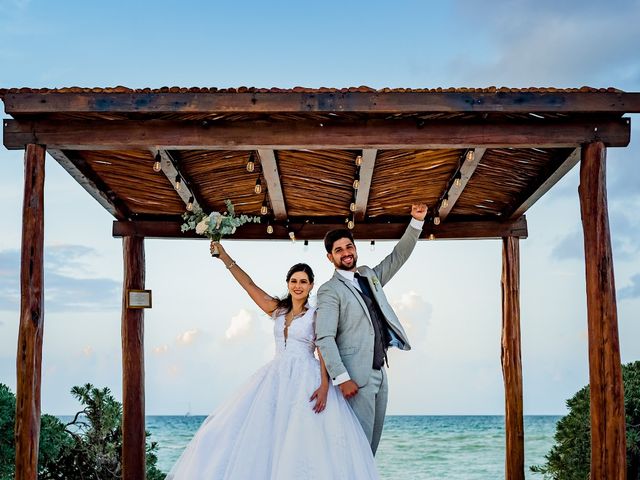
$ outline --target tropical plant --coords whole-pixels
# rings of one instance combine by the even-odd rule
[[[590,444],[590,402],[589,385],[581,389],[571,398],[567,402],[569,413],[557,423],[555,437],[556,443],[545,457],[547,463],[530,467],[531,471],[543,474],[544,478],[556,480],[583,480],[589,478],[591,449]],[[627,448],[627,480],[640,480],[640,360],[622,366],[622,371],[625,395],[626,432]]]

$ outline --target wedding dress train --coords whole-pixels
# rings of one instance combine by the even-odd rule
[[[319,362],[314,355],[314,309],[309,309],[303,316],[295,319],[288,329],[288,339],[284,338],[284,314],[275,318],[274,325],[276,352],[274,359],[255,373],[235,395],[224,403],[206,419],[168,475],[167,480],[364,480],[379,479],[370,446],[355,415],[337,387],[330,386],[325,410],[319,414],[314,412],[310,397],[320,384]]]

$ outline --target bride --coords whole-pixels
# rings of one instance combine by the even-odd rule
[[[359,422],[338,389],[331,385],[321,356],[315,357],[315,309],[308,304],[308,297],[313,287],[314,277],[311,267],[302,263],[292,266],[286,276],[288,295],[281,300],[267,294],[240,268],[219,243],[212,243],[211,248],[217,247],[220,259],[261,310],[273,318],[276,349],[274,358],[254,374],[237,393],[220,406],[206,419],[168,475],[167,480],[215,480],[307,480],[366,480],[379,479],[370,447]]]

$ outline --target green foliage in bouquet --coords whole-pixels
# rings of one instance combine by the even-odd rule
[[[581,389],[571,398],[566,402],[570,412],[557,423],[555,437],[556,443],[545,457],[547,463],[530,467],[531,471],[544,474],[544,478],[556,480],[583,480],[589,478],[591,449],[590,444],[590,400],[589,385]],[[640,480],[640,360],[622,366],[625,400],[627,456],[627,480]]]
[[[222,213],[218,212],[213,212],[207,215],[199,206],[192,211],[185,212],[182,216],[184,222],[181,227],[182,232],[193,230],[199,235],[203,235],[212,240],[219,241],[222,237],[233,235],[237,228],[247,223],[260,223],[260,217],[256,216],[240,215],[236,217],[234,207],[231,201],[225,199],[226,211]]]

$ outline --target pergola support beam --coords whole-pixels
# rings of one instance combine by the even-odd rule
[[[524,216],[514,221],[504,222],[485,221],[481,222],[448,222],[437,227],[426,224],[420,238],[427,239],[432,234],[438,239],[497,239],[507,236],[526,238],[528,234],[526,220]],[[184,233],[180,231],[181,222],[157,221],[134,221],[124,222],[114,221],[113,226],[113,237],[119,237],[131,235],[152,238],[181,238],[185,239],[204,238],[192,231]],[[344,228],[344,222],[339,219],[330,222],[326,221],[319,222],[289,217],[289,228],[281,224],[274,225],[274,233],[268,236],[268,240],[290,240],[289,231],[293,231],[299,240],[322,240],[327,231],[337,228]],[[400,239],[408,224],[404,223],[356,223],[353,233],[356,239],[367,240],[375,239],[380,240]],[[241,226],[230,240],[265,240],[265,224],[250,224]]]
[[[359,187],[356,192],[355,203],[355,220],[359,222],[365,218],[371,186],[372,179],[377,155],[377,149],[364,149],[362,152],[362,162],[360,169]]]
[[[502,325],[501,358],[505,391],[505,419],[506,441],[505,478],[512,480],[525,480],[524,463],[523,391],[522,378],[521,353],[520,306],[520,276],[519,239],[514,237],[505,237],[503,241],[502,259],[503,259],[501,284],[502,290]]]
[[[144,480],[146,473],[145,399],[144,378],[144,309],[127,308],[127,296],[129,290],[144,290],[145,269],[144,238],[139,236],[125,236],[123,240],[123,249],[124,271],[122,317],[121,333],[122,337],[123,405],[123,420],[122,425],[123,431],[122,454],[122,478]]]
[[[320,123],[312,120],[250,120],[203,122],[188,122],[176,120],[130,121],[120,120],[72,121],[37,120],[31,121],[4,120],[4,145],[9,149],[22,149],[28,143],[44,143],[55,149],[84,150],[147,149],[150,144],[169,150],[247,150],[268,149],[280,150],[303,149],[421,149],[481,147],[486,148],[512,147],[517,148],[574,148],[584,143],[600,140],[609,146],[627,146],[630,140],[630,123],[628,117],[619,119],[571,121],[514,121],[509,123],[460,121],[438,122],[426,122],[400,119],[338,120]]]
[[[44,185],[46,148],[41,145],[30,144],[25,149],[25,164],[22,239],[21,254],[21,272],[20,276],[21,300],[16,366],[17,375],[15,429],[15,478],[23,480],[35,480],[37,476],[40,430],[41,404],[41,370],[44,321],[43,249],[44,243]]]
[[[606,184],[606,147],[601,141],[582,146],[579,194],[584,237],[586,276],[589,357],[591,434],[591,479],[622,480],[626,479],[626,445],[624,392],[621,367],[614,274],[608,215]]]
[[[267,192],[269,196],[270,203],[273,214],[276,220],[285,220],[287,217],[286,206],[284,198],[282,186],[274,150],[270,149],[258,149],[258,153],[263,175],[267,184]]]
[[[477,148],[469,151],[469,152],[473,152],[471,158],[463,158],[459,169],[456,173],[460,179],[460,187],[455,187],[455,178],[451,179],[447,187],[445,194],[448,200],[447,206],[438,208],[438,215],[441,221],[446,219],[462,194],[467,184],[483,157],[486,151],[486,148]]]

